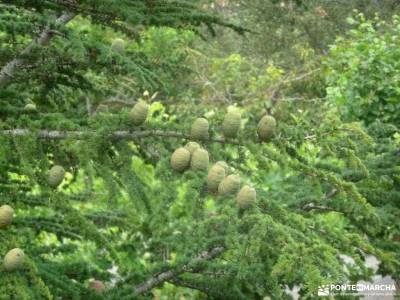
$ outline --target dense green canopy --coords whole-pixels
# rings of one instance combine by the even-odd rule
[[[380,6],[374,1],[349,1],[349,6],[360,11],[344,10],[342,1],[284,1],[48,0],[44,1],[14,0],[0,3],[0,300],[66,299],[291,299],[290,288],[299,287],[303,299],[315,299],[318,286],[368,280],[376,273],[364,264],[368,256],[376,256],[380,262],[378,273],[400,280],[400,194],[399,73],[400,26],[396,15],[397,1],[390,1]]]

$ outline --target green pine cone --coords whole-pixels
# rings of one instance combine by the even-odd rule
[[[209,190],[213,192],[216,192],[220,183],[225,177],[225,170],[221,165],[217,164],[216,164],[212,166],[207,176],[207,185]]]
[[[10,272],[21,269],[23,267],[25,254],[22,250],[18,248],[15,248],[11,250],[5,255],[3,262],[4,269],[9,272]]]
[[[63,167],[58,165],[55,165],[50,169],[48,177],[48,184],[52,187],[57,187],[63,180],[65,175],[65,171]]]
[[[219,161],[215,164],[222,166],[225,170],[225,174],[228,175],[230,171],[230,167],[228,165],[225,161]]]
[[[209,124],[207,119],[203,118],[197,118],[193,124],[191,128],[191,131],[190,135],[192,139],[197,140],[207,140],[209,137]]]
[[[209,161],[209,155],[207,151],[203,149],[200,148],[195,151],[194,152],[191,159],[191,169],[195,171],[199,171],[200,170],[205,171],[208,169]]]
[[[241,181],[240,177],[237,175],[232,174],[228,176],[222,180],[218,187],[218,193],[220,196],[231,195],[236,193],[240,190]]]
[[[274,135],[276,130],[276,122],[275,118],[269,115],[266,115],[259,121],[257,131],[259,137],[261,141],[265,142],[269,142]]]
[[[12,207],[8,205],[2,205],[0,208],[0,228],[2,228],[6,227],[11,224],[11,223],[13,219],[14,211]]]
[[[188,142],[185,146],[185,147],[190,153],[192,155],[194,151],[200,148],[200,145],[198,143],[194,142]]]
[[[112,50],[120,54],[123,54],[125,50],[125,46],[126,44],[124,40],[120,38],[115,38],[113,41],[111,46]]]
[[[142,101],[139,101],[139,102],[135,104],[131,111],[130,110],[129,116],[132,122],[135,126],[141,125],[146,121],[148,113],[149,107],[150,106],[146,103]]]
[[[240,191],[237,196],[236,199],[237,205],[238,203],[239,208],[244,209],[246,209],[250,207],[255,204],[256,200],[256,193],[255,189],[247,185],[245,185]]]
[[[177,149],[176,149],[172,155],[170,160],[172,169],[176,171],[181,172],[185,170],[189,167],[190,163],[190,159],[191,157],[190,152],[186,149],[182,147]]]
[[[29,112],[36,112],[37,110],[37,108],[35,104],[33,103],[29,103],[25,105],[24,110],[24,111]]]
[[[236,137],[241,126],[241,113],[238,111],[234,110],[227,113],[224,119],[222,126],[223,135],[227,138],[232,138]]]

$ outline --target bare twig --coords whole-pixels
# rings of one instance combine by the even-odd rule
[[[286,86],[291,83],[302,80],[320,71],[320,68],[316,68],[306,73],[301,74],[293,78],[290,77],[294,74],[289,74],[285,75],[282,79],[277,82],[269,87],[265,94],[269,96],[267,100],[271,102],[272,106],[276,105],[277,101],[281,101],[282,99],[278,97],[279,92]],[[246,100],[242,103],[249,104],[254,103],[254,99],[257,99],[257,97],[253,97],[252,95],[248,95],[248,100]],[[307,99],[302,100],[307,102]]]
[[[291,78],[285,77],[274,86],[273,85],[269,100],[275,105],[275,104],[278,100],[276,97],[276,96],[283,86],[284,86],[290,83],[303,80],[303,79],[308,77],[321,70],[319,69],[321,68],[317,68],[305,73],[300,75],[294,78]]]
[[[110,99],[100,102],[103,104],[107,104],[105,105],[112,104],[119,104],[123,106],[130,107],[131,107],[137,103],[137,101],[126,101],[118,99],[116,99],[112,98],[114,99]]]
[[[335,209],[330,207],[318,205],[316,205],[313,203],[309,203],[305,205],[302,208],[303,211],[319,210],[326,211],[339,211]]]
[[[87,95],[85,99],[86,101],[86,108],[88,115],[88,116],[92,116],[93,113],[92,108],[92,104],[90,99]]]
[[[11,79],[14,78],[14,73],[19,69],[26,63],[26,59],[24,57],[28,56],[36,46],[46,46],[49,42],[56,32],[52,28],[47,27],[39,36],[38,38],[33,40],[20,54],[19,56],[6,64],[0,71],[0,88],[6,86]],[[70,12],[66,12],[60,16],[55,22],[56,25],[63,25],[67,23],[74,18],[75,14]]]
[[[135,295],[139,295],[145,293],[149,291],[155,287],[167,281],[171,281],[176,277],[197,265],[202,262],[207,261],[214,259],[222,254],[225,249],[222,247],[216,247],[211,250],[203,252],[187,264],[181,267],[174,270],[169,270],[153,276],[141,284],[135,287],[134,292]]]
[[[60,32],[56,30],[50,30],[48,31],[50,35],[57,35],[65,38],[66,36],[65,34]]]
[[[304,205],[302,208],[303,211],[319,210],[328,211],[338,211],[335,209],[330,207],[319,205],[317,205],[311,202]],[[322,197],[321,197],[320,201],[331,199],[339,193],[339,189],[335,188],[332,189],[332,190],[327,193]]]
[[[326,193],[322,199],[322,200],[326,200],[332,198],[338,194],[339,192],[339,190],[335,188],[333,188],[330,192]]]
[[[300,75],[294,78],[285,80],[284,81],[283,83],[285,84],[301,80],[314,74],[315,73],[320,71],[322,69],[318,68],[315,68],[317,69],[314,69],[306,73]]]

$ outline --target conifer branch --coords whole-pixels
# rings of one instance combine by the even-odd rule
[[[169,282],[177,286],[186,287],[188,288],[197,290],[209,295],[210,289],[209,287],[201,286],[197,285],[194,283],[184,280],[177,278],[170,280]]]
[[[198,264],[207,261],[214,259],[223,253],[225,249],[222,247],[216,247],[211,250],[203,252],[189,263],[175,270],[169,270],[153,276],[147,280],[143,283],[137,286],[134,290],[135,295],[143,294],[149,291],[155,287],[167,281],[170,281],[181,274],[194,267]]]
[[[0,136],[21,137],[32,136],[36,135],[40,138],[54,140],[71,139],[84,140],[96,135],[96,131],[70,131],[48,130],[44,130],[32,131],[28,129],[14,129],[10,130],[0,130]],[[190,135],[180,132],[176,131],[158,130],[138,130],[136,131],[115,131],[110,133],[107,137],[113,140],[132,140],[140,138],[153,137],[166,137],[186,139],[190,140]],[[239,141],[233,140],[228,140],[224,138],[220,137],[210,137],[207,141],[211,142],[222,143],[227,143],[239,145]]]
[[[19,56],[6,64],[0,71],[0,88],[5,87],[8,83],[13,77],[14,73],[23,66],[26,61],[25,57],[29,55],[36,46],[46,46],[54,35],[55,35],[55,31],[48,26],[44,31],[42,31],[38,38],[34,39],[20,54]],[[65,12],[55,21],[55,25],[64,25],[74,18],[75,14],[70,12]]]

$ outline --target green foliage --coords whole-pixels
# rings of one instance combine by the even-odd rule
[[[362,120],[369,124],[377,120],[398,125],[400,107],[398,75],[400,68],[399,60],[400,54],[399,46],[400,24],[397,16],[393,18],[392,24],[388,24],[378,19],[367,21],[363,15],[359,15],[356,19],[350,18],[349,22],[358,28],[351,30],[347,38],[339,38],[331,48],[329,57],[327,61],[327,99],[338,106],[347,120]]]
[[[213,25],[221,24],[241,30],[188,1],[80,1],[76,6],[70,1],[18,1],[2,1],[0,14],[1,66],[17,55],[38,31],[48,25],[57,31],[48,47],[34,49],[27,62],[0,91],[0,205],[11,204],[15,214],[11,224],[0,230],[0,261],[11,248],[23,248],[27,258],[24,268],[10,273],[0,267],[0,299],[180,299],[261,299],[266,296],[276,299],[290,299],[286,288],[299,287],[303,299],[315,299],[316,288],[323,284],[353,282],[375,275],[364,263],[366,255],[375,255],[381,262],[379,273],[400,278],[399,223],[400,165],[398,128],[386,122],[374,122],[367,128],[359,121],[364,115],[352,115],[343,121],[336,101],[326,102],[323,92],[338,83],[333,78],[344,78],[340,67],[347,50],[329,54],[329,87],[324,85],[318,61],[308,61],[299,69],[284,70],[291,60],[262,61],[243,53],[220,53],[208,42],[201,42],[197,36],[203,34],[201,23],[213,31]],[[181,173],[171,167],[171,155],[191,140],[192,124],[200,118],[202,125],[199,141],[200,164],[196,169],[187,168],[194,155],[186,151]],[[210,191],[207,181],[210,166],[219,161],[227,162],[230,173],[238,176],[232,193],[217,192],[216,182]],[[222,135],[228,103],[241,113],[241,128],[226,140]],[[274,133],[262,143],[258,142],[257,126],[266,113],[274,118]],[[146,120],[132,124],[130,111],[139,100],[149,104]],[[56,164],[65,169],[63,181],[51,188],[48,183],[48,172]],[[80,13],[67,26],[54,26],[55,19],[66,8]],[[138,296],[134,291],[139,284],[172,272],[173,276],[154,285]],[[312,10],[302,1],[295,1],[293,9],[307,20]],[[93,279],[104,281],[107,291],[99,294],[89,286]],[[365,41],[360,28],[351,41],[343,40],[338,44]],[[300,39],[300,52],[310,59],[312,50]],[[221,249],[220,255],[204,260],[193,258],[211,253],[213,249]],[[284,17],[285,33],[293,28],[282,8],[278,15]],[[124,39],[124,51],[111,47],[115,39]],[[367,56],[366,49],[350,48],[350,54]],[[384,88],[389,92],[397,86],[393,76]],[[343,261],[343,254],[352,257],[354,265]],[[36,104],[36,110],[25,111],[27,103]],[[214,180],[220,181],[225,173],[221,170]],[[295,42],[298,31],[287,37]],[[386,53],[387,64],[395,58]],[[280,3],[267,1],[273,8]],[[368,34],[378,35],[368,28]],[[261,42],[257,36],[251,42]]]

